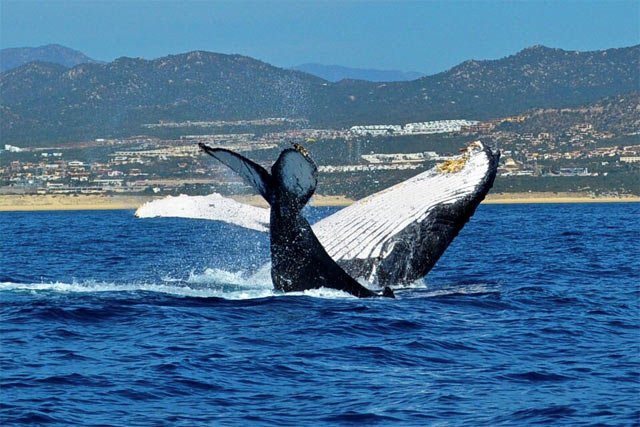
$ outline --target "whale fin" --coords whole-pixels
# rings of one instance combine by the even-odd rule
[[[272,178],[268,171],[256,163],[232,151],[220,148],[212,148],[200,142],[199,145],[200,149],[211,156],[215,158],[243,177],[247,182],[259,192],[268,203],[271,203],[272,191]]]
[[[431,269],[473,214],[492,186],[497,172],[499,154],[478,141],[473,143],[459,156],[407,180],[360,200],[314,224],[313,229],[331,257],[352,277],[361,278],[379,286],[407,284],[423,278]]]

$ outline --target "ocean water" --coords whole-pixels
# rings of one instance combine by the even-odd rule
[[[483,205],[424,281],[397,293],[397,299],[359,299],[329,289],[285,296],[272,291],[268,270],[262,267],[269,257],[268,235],[225,224],[201,220],[169,219],[135,219],[132,211],[0,213],[0,424],[117,425],[344,425],[526,425],[544,423],[563,425],[636,425],[640,423],[640,220],[640,204],[580,204],[572,205]],[[333,208],[311,208],[306,213],[313,220],[334,212]]]

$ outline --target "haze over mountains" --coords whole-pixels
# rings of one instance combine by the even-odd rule
[[[79,51],[57,44],[43,45],[45,46],[33,47],[7,48],[0,50],[0,72],[2,72],[15,68],[30,62],[36,61],[49,62],[62,65],[66,67],[72,67],[79,64],[86,63],[102,63],[102,61],[98,61],[91,58]]]
[[[34,61],[48,62],[62,65],[69,68],[84,63],[103,63],[105,62],[93,59],[81,52],[58,44],[51,44],[43,46],[33,47],[5,48],[0,50],[0,73]],[[395,70],[386,70],[351,68],[338,65],[326,65],[314,63],[306,63],[289,68],[308,73],[332,82],[336,82],[345,79],[350,79],[382,82],[387,81],[404,81],[416,79],[425,75],[418,72],[406,72]]]
[[[579,52],[535,46],[499,60],[467,61],[445,72],[409,81],[383,83],[352,80],[344,80],[334,83],[306,73],[279,68],[248,57],[197,51],[150,60],[121,58],[107,64],[83,63],[72,68],[45,62],[32,62],[0,74],[1,114],[1,142],[24,146],[52,141],[122,136],[143,133],[142,124],[163,121],[254,119],[268,117],[306,118],[312,126],[341,127],[357,124],[396,123],[456,118],[485,119],[517,114],[532,108],[557,108],[577,106],[638,89],[640,78],[640,45],[602,51]]]
[[[306,72],[331,82],[337,82],[344,79],[363,80],[377,82],[407,81],[416,79],[424,76],[424,74],[419,72],[407,72],[395,70],[382,70],[353,68],[336,65],[326,65],[314,63],[309,63],[291,67],[291,69]]]

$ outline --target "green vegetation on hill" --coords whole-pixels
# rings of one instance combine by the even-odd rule
[[[616,134],[640,130],[640,90],[630,92],[602,99],[589,105],[563,108],[538,109],[524,113],[525,120],[520,122],[503,122],[497,130],[502,130],[520,133],[531,133],[548,132],[555,135],[561,134],[570,130],[574,127],[585,124],[590,124],[595,131],[608,132]]]

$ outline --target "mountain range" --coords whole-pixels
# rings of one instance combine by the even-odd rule
[[[58,44],[51,44],[37,47],[4,48],[0,50],[0,73],[34,61],[48,62],[62,65],[68,68],[84,63],[103,63],[105,62],[93,59],[81,52]],[[373,81],[404,81],[416,79],[423,76],[423,73],[392,70],[363,69],[346,67],[335,65],[326,65],[314,63],[308,63],[292,67],[290,69],[301,71],[320,77],[328,81],[335,82],[345,79],[349,79]]]
[[[381,82],[404,81],[414,80],[425,75],[419,72],[406,72],[395,70],[364,69],[347,67],[336,65],[326,65],[314,63],[308,63],[292,67],[291,69],[308,73],[324,79],[330,82],[337,82],[344,79],[361,80],[376,82]]]
[[[49,62],[62,65],[69,68],[84,63],[102,63],[93,59],[81,52],[58,44],[43,45],[45,46],[33,47],[7,48],[0,50],[0,72],[2,72],[15,68],[30,62],[36,61]]]
[[[25,146],[54,141],[124,136],[143,133],[142,124],[163,121],[254,119],[268,117],[307,118],[312,126],[341,127],[357,124],[398,123],[454,118],[485,119],[513,115],[535,108],[560,108],[577,106],[638,89],[640,78],[640,45],[630,47],[587,52],[568,51],[536,46],[499,60],[467,61],[445,72],[409,81],[380,83],[357,80],[343,80],[334,83],[303,72],[279,68],[245,56],[197,51],[150,60],[123,57],[107,64],[85,63],[70,67],[44,62],[31,62],[0,74],[0,138],[2,142]]]

